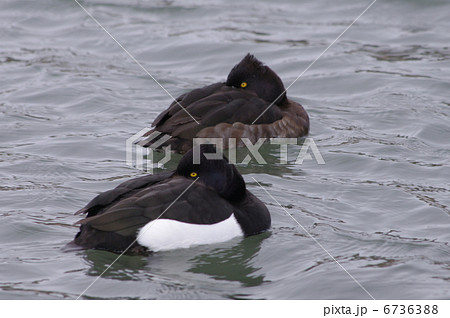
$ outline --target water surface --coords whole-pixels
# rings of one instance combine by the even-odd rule
[[[295,157],[301,146],[291,147],[289,165],[278,164],[276,148],[264,147],[265,154],[271,158],[271,165],[239,165],[250,190],[268,205],[273,219],[270,233],[214,245],[154,254],[150,257],[122,257],[84,294],[83,298],[152,299],[367,299],[371,297],[326,253],[325,249],[376,299],[450,298],[450,260],[449,237],[450,195],[450,93],[449,2],[444,0],[378,0],[289,90],[287,95],[303,104],[311,117],[311,134],[327,164],[320,165],[310,160],[296,166]],[[61,249],[77,232],[75,211],[84,206],[93,196],[143,172],[125,165],[125,140],[150,123],[171,102],[171,98],[72,0],[6,1],[0,3],[0,210],[1,219],[0,299],[76,299],[117,256],[103,251],[65,252]],[[249,51],[272,67],[289,86],[368,5],[370,1],[333,0],[308,1],[145,1],[100,0],[81,3],[174,97],[201,85],[224,80],[232,66]],[[324,249],[304,231],[251,178],[259,181]]]

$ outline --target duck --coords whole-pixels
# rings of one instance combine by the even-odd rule
[[[158,115],[152,124],[152,128],[144,134],[138,145],[151,148],[153,144],[157,150],[170,145],[170,151],[183,154],[192,148],[194,138],[221,138],[225,149],[235,146],[240,147],[244,146],[243,138],[247,138],[254,144],[261,138],[295,138],[307,135],[309,131],[309,117],[302,105],[288,98],[282,80],[271,68],[261,62],[253,55],[248,53],[241,61],[232,68],[225,82],[220,82],[195,89],[176,98],[169,107]],[[169,135],[170,139],[162,144],[158,141],[165,135]],[[234,138],[233,144],[229,141]]]
[[[190,150],[181,158],[176,169],[172,171],[144,175],[121,183],[115,188],[98,195],[75,214],[86,214],[85,218],[75,223],[81,227],[72,242],[77,248],[106,250],[115,253],[135,255],[147,255],[154,252],[171,250],[199,245],[224,242],[234,238],[254,235],[267,231],[271,224],[270,214],[264,203],[246,189],[246,182],[233,164],[229,163],[227,158],[222,155],[217,159],[208,159],[205,154],[216,153],[216,146],[209,144],[204,144]],[[199,157],[194,156],[193,150],[199,151]]]

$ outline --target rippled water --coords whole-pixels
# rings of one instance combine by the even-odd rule
[[[85,294],[84,298],[217,299],[227,298],[276,299],[367,299],[371,298],[329,255],[333,256],[374,298],[450,298],[450,206],[450,91],[449,2],[445,0],[379,0],[289,90],[287,95],[303,104],[311,116],[311,134],[327,164],[321,166],[309,159],[299,166],[294,163],[299,147],[292,147],[290,165],[279,165],[274,147],[264,147],[273,164],[239,166],[251,190],[269,206],[273,221],[272,231],[261,235],[214,245],[160,253],[147,257],[122,256]],[[1,218],[0,299],[44,299],[77,298],[117,256],[103,251],[64,252],[62,248],[78,232],[73,223],[80,219],[72,213],[86,204],[93,196],[141,173],[125,164],[125,140],[148,124],[172,101],[73,0],[20,1],[5,0],[0,3],[0,208]],[[231,67],[249,51],[271,66],[288,86],[372,1],[333,0],[309,1],[146,1],[100,0],[81,2],[151,74],[175,96],[193,88],[224,79]],[[324,249],[302,230],[253,180],[252,176],[263,185]]]

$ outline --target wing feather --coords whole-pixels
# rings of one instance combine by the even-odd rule
[[[255,124],[270,124],[282,118],[282,113],[276,104],[269,108],[270,103],[260,98],[253,91],[226,86],[224,83],[216,83],[211,85],[196,89],[177,98],[178,103],[174,102],[162,113],[157,117],[153,123],[155,130],[168,134],[175,140],[191,141],[202,129],[215,126],[222,123],[234,123],[239,122],[250,126],[257,117],[264,112]],[[200,125],[191,118],[192,115],[200,124]],[[178,104],[179,102],[185,109],[184,111]],[[145,146],[148,146],[155,141],[151,141]]]

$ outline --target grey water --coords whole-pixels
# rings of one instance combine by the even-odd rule
[[[372,299],[450,299],[450,25],[448,0],[379,0],[288,89],[288,96],[304,105],[311,118],[311,135],[326,163],[320,166],[313,158],[297,165],[294,160],[301,146],[291,146],[288,164],[278,162],[276,148],[263,146],[269,165],[253,162],[238,165],[250,190],[268,206],[272,216],[272,230],[261,235],[217,244],[142,256],[123,256],[83,294],[82,299]],[[151,123],[155,116],[170,104],[171,99],[74,0],[0,1],[0,299],[76,299],[118,255],[102,251],[65,251],[62,247],[76,235],[79,217],[73,214],[97,194],[144,173],[125,164],[125,140]],[[372,0],[293,0],[273,1],[177,0],[165,1],[86,0],[81,3],[174,97],[194,88],[224,80],[230,69],[249,51],[274,69],[288,87],[369,5]]]

